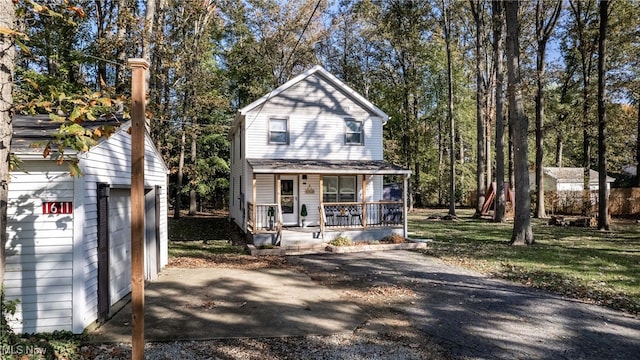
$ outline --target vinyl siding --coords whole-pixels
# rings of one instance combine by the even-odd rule
[[[125,189],[130,187],[130,137],[124,128],[89,151],[78,156],[82,176],[74,178],[70,176],[66,165],[59,166],[52,160],[24,160],[20,171],[12,172],[9,189],[7,263],[5,278],[8,299],[19,299],[15,321],[11,324],[16,332],[44,332],[58,330],[66,330],[79,333],[97,319],[97,182],[104,182]],[[167,169],[148,136],[145,140],[145,187],[160,186],[159,200],[160,204],[160,263],[162,267],[168,263],[167,238]],[[42,201],[73,201],[73,214],[42,215]]]
[[[371,114],[345,94],[338,90],[318,76],[311,76],[266,102],[263,106],[252,110],[246,114],[244,125],[247,141],[246,158],[303,159],[358,160],[382,160],[382,124],[381,119]],[[287,117],[289,121],[289,144],[281,145],[269,144],[268,139],[269,119],[273,117]],[[345,127],[344,118],[353,118],[363,122],[364,134],[364,145],[344,145]]]
[[[83,256],[85,260],[83,266],[82,275],[84,279],[83,290],[78,301],[84,303],[81,312],[83,329],[97,319],[97,273],[98,269],[97,238],[97,183],[102,182],[110,184],[112,188],[119,188],[126,189],[130,188],[131,178],[130,150],[131,146],[130,136],[124,127],[105,141],[79,157],[81,161],[80,166],[83,173],[84,187],[84,222],[82,231],[84,236],[83,247]],[[167,170],[159,153],[156,152],[150,139],[147,135],[145,141],[145,187],[161,186],[159,199],[160,203],[160,264],[163,268],[168,262],[167,203]]]
[[[44,331],[54,329],[71,330],[72,316],[72,305],[71,300],[73,288],[72,270],[73,264],[73,214],[43,214],[42,204],[46,201],[73,201],[73,178],[67,175],[67,166],[57,166],[54,161],[40,160],[22,163],[21,171],[12,172],[9,190],[9,199],[7,229],[8,236],[5,281],[7,299],[20,299],[12,326],[17,333]]]

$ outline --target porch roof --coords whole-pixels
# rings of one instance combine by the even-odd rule
[[[391,175],[410,175],[412,171],[390,163],[380,160],[321,160],[299,159],[247,159],[248,164],[252,169],[254,173],[272,173],[289,174],[306,173],[329,174],[346,174]]]

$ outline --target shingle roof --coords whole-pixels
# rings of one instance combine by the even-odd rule
[[[53,139],[53,135],[59,130],[61,123],[50,120],[48,115],[36,115],[32,116],[22,115],[15,115],[13,118],[13,135],[11,145],[12,152],[17,153],[35,153],[43,151],[44,147],[49,140]],[[101,118],[94,121],[87,121],[83,126],[88,129],[94,129],[100,126],[105,125],[117,126],[123,124],[126,120],[114,116],[106,118]]]
[[[544,167],[544,173],[549,176],[555,178],[557,182],[572,183],[576,183],[583,182],[584,176],[584,168],[566,167]],[[590,169],[590,184],[598,184],[598,180],[599,176],[597,171]],[[607,176],[607,182],[613,182],[615,179],[611,177]]]
[[[312,173],[335,174],[372,174],[391,175],[410,174],[411,171],[381,160],[315,160],[307,159],[303,160],[293,159],[247,159],[247,161],[252,168],[254,173]]]

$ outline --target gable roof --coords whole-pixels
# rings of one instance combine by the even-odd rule
[[[60,128],[61,122],[52,121],[47,114],[32,115],[14,115],[13,120],[13,132],[11,144],[11,152],[18,154],[25,154],[42,153],[48,141],[52,140],[55,134]],[[82,125],[86,128],[84,129],[93,130],[104,125],[108,125],[117,127],[129,121],[119,117],[111,116],[112,117],[100,118],[94,121],[88,121]]]
[[[317,65],[302,73],[265,95],[246,106],[238,110],[234,124],[232,124],[231,131],[233,133],[239,122],[239,118],[245,115],[249,112],[261,106],[271,99],[275,97],[304,80],[312,76],[317,76],[328,82],[337,89],[343,92],[355,102],[370,112],[381,118],[383,123],[386,123],[389,118],[387,114],[357,92],[344,83],[321,66]]]
[[[584,168],[574,167],[544,167],[544,174],[553,178],[560,183],[583,183],[584,175]],[[590,184],[594,185],[598,185],[599,174],[597,171],[590,169]],[[607,182],[613,182],[615,179],[607,175]]]

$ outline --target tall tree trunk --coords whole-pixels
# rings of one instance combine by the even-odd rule
[[[493,0],[492,4],[493,27],[494,41],[493,47],[494,55],[494,64],[496,76],[495,95],[496,150],[496,167],[495,171],[496,181],[496,193],[494,207],[494,221],[499,222],[504,222],[506,201],[505,197],[504,188],[505,163],[504,158],[505,154],[504,131],[505,127],[503,109],[503,89],[504,81],[502,41],[503,35],[503,12],[502,1]]]
[[[449,172],[449,215],[454,216],[456,215],[455,206],[456,199],[455,188],[456,177],[455,172],[455,164],[456,160],[455,147],[455,125],[453,113],[454,109],[453,98],[453,79],[451,53],[451,26],[447,8],[443,2],[443,22],[446,49],[447,67],[448,100],[448,108],[447,117],[449,125],[449,153],[450,157]]]
[[[156,0],[146,0],[146,10],[145,15],[144,28],[142,52],[142,58],[146,60],[151,64],[151,56],[152,52],[151,49],[153,41],[154,27],[154,21],[156,13]],[[149,90],[150,78],[150,72],[146,72],[145,76],[147,77],[145,79],[147,94]]]
[[[484,9],[483,7],[484,3],[470,0],[470,6],[475,23],[476,41],[475,51],[476,89],[476,126],[477,138],[476,149],[477,153],[476,160],[476,208],[474,217],[481,217],[482,213],[482,208],[485,202],[486,166],[485,160],[486,156],[485,133],[486,129],[485,120],[483,114],[483,106],[485,101],[485,97],[482,72],[482,66],[481,43],[483,22],[482,22]]]
[[[177,180],[176,189],[176,194],[174,210],[174,218],[179,220],[182,204],[182,194],[184,170],[185,145],[186,141],[186,132],[184,128],[182,130],[180,145],[180,150],[179,159]]]
[[[505,2],[507,37],[506,45],[507,51],[508,92],[510,115],[510,121],[513,125],[515,192],[516,199],[513,231],[510,244],[523,244],[530,245],[534,243],[531,223],[528,167],[528,155],[527,142],[528,120],[524,112],[521,85],[519,63],[519,30],[518,11],[519,3],[514,1]]]
[[[127,0],[118,0],[118,13],[116,37],[116,41],[117,63],[115,71],[115,87],[117,92],[120,93],[124,92],[126,85],[125,66],[127,54],[126,47],[126,38],[130,22],[131,12],[127,5]],[[148,74],[148,71],[144,72]]]
[[[608,8],[609,2],[606,0],[601,0],[599,7],[600,22],[599,27],[598,74],[598,168],[599,172],[598,211],[598,228],[601,230],[609,230],[608,201],[607,170],[606,141],[607,137],[606,118],[606,43],[608,24]]]
[[[589,89],[591,81],[591,72],[593,67],[590,39],[588,39],[587,31],[588,19],[592,2],[575,1],[569,3],[575,19],[578,33],[578,49],[582,74],[582,93],[583,140],[583,167],[584,171],[583,184],[583,202],[582,211],[585,216],[590,210],[591,205],[590,194],[590,184],[591,152],[591,139],[589,131],[590,126],[589,115],[590,106],[589,101],[590,94]],[[583,9],[583,5],[588,7]]]
[[[198,127],[194,124],[193,128],[193,132],[191,142],[191,158],[193,170],[192,172],[192,176],[195,176],[197,172],[197,136],[196,132]],[[197,200],[196,187],[197,185],[195,179],[191,179],[190,190],[189,216],[195,216],[197,212]]]
[[[638,100],[638,109],[637,130],[636,151],[636,181],[635,185],[640,188],[640,95],[639,93]]]
[[[535,166],[536,196],[536,210],[534,216],[538,218],[542,218],[546,217],[545,203],[543,163],[544,155],[544,138],[545,134],[544,121],[545,73],[546,49],[548,41],[554,29],[560,14],[562,7],[562,1],[556,1],[551,15],[546,24],[545,23],[546,13],[544,4],[546,0],[537,0],[536,9],[536,39],[537,45],[536,68],[536,73],[537,91],[535,99],[536,121],[536,162]]]
[[[4,283],[4,279],[7,236],[6,228],[7,224],[8,197],[10,153],[10,149],[12,136],[12,117],[13,99],[12,95],[15,54],[15,44],[12,36],[5,34],[0,34],[0,286]],[[16,16],[14,3],[10,0],[0,0],[0,28],[7,29],[15,29]]]

